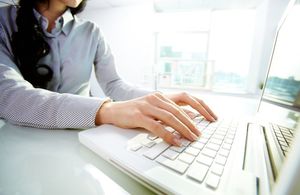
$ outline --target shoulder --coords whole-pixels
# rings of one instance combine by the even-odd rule
[[[0,26],[1,36],[3,39],[4,33],[8,36],[10,37],[12,33],[16,31],[17,29],[15,21],[16,17],[17,8],[14,6],[3,6],[5,7],[0,7]]]
[[[100,36],[101,35],[101,31],[100,28],[95,22],[88,20],[80,18],[75,15],[74,17],[75,21],[75,24],[76,28],[79,28],[84,30],[85,32],[90,33],[95,36],[96,34],[96,36]]]
[[[4,23],[15,23],[16,14],[17,12],[17,8],[15,6],[9,5],[11,6],[6,6],[0,7],[0,22],[3,26]]]

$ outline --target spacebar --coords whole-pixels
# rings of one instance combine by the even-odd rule
[[[168,148],[170,145],[165,142],[164,143],[163,141],[155,145],[150,149],[143,154],[146,157],[152,160],[153,160]]]

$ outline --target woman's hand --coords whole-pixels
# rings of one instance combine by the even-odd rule
[[[217,120],[217,117],[210,108],[206,105],[204,101],[200,99],[185,92],[181,92],[181,93],[172,94],[164,95],[171,100],[176,104],[180,106],[185,106],[189,105],[190,106],[200,113],[201,115],[205,117],[206,120],[210,121],[214,122],[213,121]],[[186,111],[189,115],[192,114],[191,111],[186,110]]]
[[[170,126],[188,140],[195,141],[201,133],[197,128],[194,123],[185,111],[179,105],[190,105],[207,119],[213,121],[217,119],[216,116],[203,101],[186,93],[182,93],[169,95],[164,95],[160,93],[154,93],[145,96],[127,101],[111,102],[104,103],[99,110],[96,117],[96,125],[103,124],[112,124],[122,128],[144,128],[163,139],[170,144],[179,146],[181,144],[178,136],[165,129],[165,126]]]

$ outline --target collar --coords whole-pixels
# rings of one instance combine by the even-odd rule
[[[71,9],[67,9],[61,16],[57,18],[55,22],[56,26],[55,27],[52,31],[51,33],[47,32],[47,28],[49,23],[47,18],[39,13],[36,9],[33,9],[34,14],[36,18],[40,24],[43,30],[47,36],[53,37],[57,35],[62,31],[65,35],[68,35],[70,33],[72,25],[68,25],[74,18],[70,10]]]
[[[63,23],[62,30],[65,35],[68,35],[70,33],[72,26],[73,25],[68,25],[68,23],[69,23],[75,19],[70,10],[71,9],[67,9],[62,16],[63,20]]]

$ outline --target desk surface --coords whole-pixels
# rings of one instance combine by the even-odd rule
[[[107,179],[102,177],[106,175],[121,186],[128,192],[132,194],[152,194],[152,192],[129,177],[99,157],[79,143],[77,134],[79,130],[50,130],[20,127],[12,125],[0,120],[0,194],[3,195],[54,195],[83,195],[113,194],[117,187],[107,184]]]
[[[85,147],[78,142],[78,130],[50,130],[30,128],[15,126],[0,120],[0,195],[15,195],[19,194],[30,195],[54,195],[72,195],[116,194],[114,190],[118,188],[112,181],[116,183],[131,194],[153,194],[152,192],[125,174],[114,167]],[[228,111],[227,106],[231,104],[219,97],[218,102],[215,106],[224,111]],[[242,105],[248,105],[244,108],[250,109],[250,112],[255,112],[255,105],[244,99],[241,102]],[[235,106],[230,110],[242,109],[235,100]],[[105,178],[106,176],[112,180],[109,184]]]

